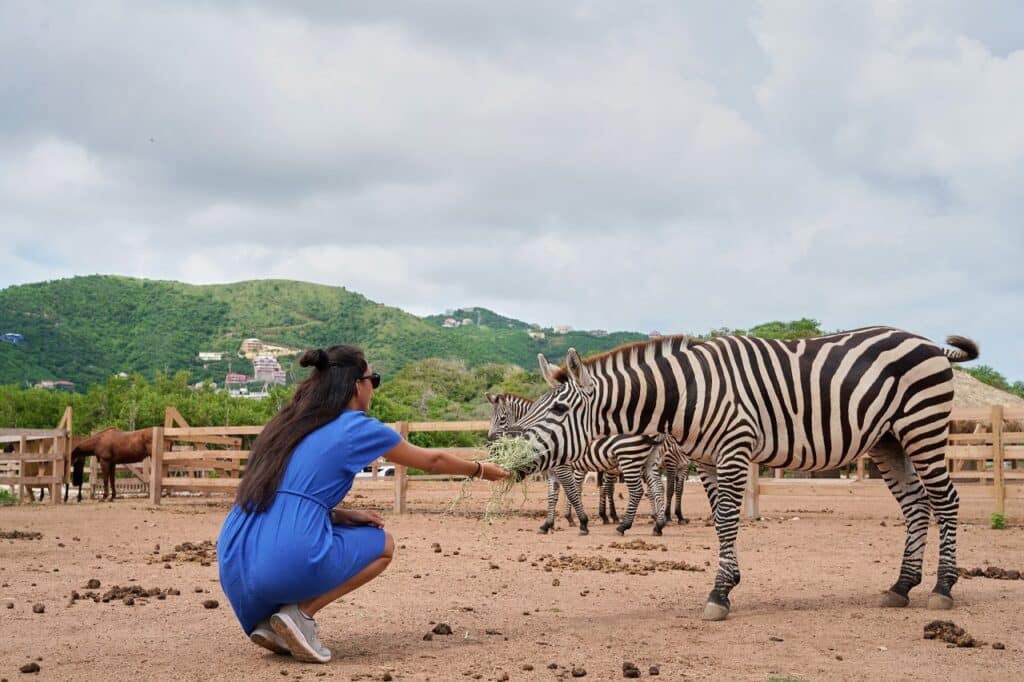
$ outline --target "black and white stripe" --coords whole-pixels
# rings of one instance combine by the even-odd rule
[[[556,388],[540,398],[514,429],[532,440],[538,456],[533,468],[542,469],[579,460],[592,439],[606,435],[670,433],[698,465],[713,510],[720,541],[719,567],[714,587],[705,606],[704,618],[721,619],[729,613],[729,592],[741,580],[735,550],[740,504],[750,463],[800,470],[833,470],[870,451],[907,520],[907,538],[899,578],[886,595],[885,605],[905,605],[909,590],[920,582],[929,510],[935,514],[940,528],[938,578],[928,605],[934,608],[952,607],[951,590],[956,581],[956,523],[959,499],[948,475],[944,458],[953,393],[951,363],[977,358],[977,345],[961,336],[946,339],[959,350],[946,349],[922,337],[888,327],[874,327],[809,339],[787,341],[731,336],[698,342],[682,335],[626,346],[584,361],[570,349],[565,369],[553,369],[541,355],[541,371]]]

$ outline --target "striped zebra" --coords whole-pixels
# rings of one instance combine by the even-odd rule
[[[588,444],[586,456],[573,465],[559,465],[550,468],[548,480],[547,516],[539,531],[546,534],[554,525],[559,488],[563,487],[570,507],[565,516],[571,525],[571,509],[575,509],[580,520],[580,534],[588,534],[588,517],[583,508],[580,491],[586,471],[604,472],[605,485],[599,486],[602,494],[613,495],[614,491],[606,485],[609,480],[613,482],[621,469],[630,493],[626,514],[615,530],[621,535],[632,526],[643,490],[643,483],[647,483],[655,525],[653,533],[660,536],[666,523],[659,467],[661,451],[665,438],[662,434],[652,435],[602,437]],[[487,394],[487,399],[493,405],[487,440],[495,440],[527,412],[533,403],[529,399],[513,394]]]
[[[667,521],[671,519],[673,497],[675,501],[675,516],[679,524],[689,523],[682,511],[682,499],[684,486],[690,466],[690,460],[683,452],[679,444],[673,438],[666,438],[663,446],[662,461],[666,479],[664,512]],[[609,472],[598,472],[598,484],[601,491],[599,501],[599,517],[607,524],[609,516],[615,523],[619,521],[614,504],[614,487],[620,472],[611,471]]]
[[[559,386],[541,397],[512,430],[532,441],[538,458],[520,474],[578,460],[592,438],[622,433],[649,434],[669,432],[698,465],[714,516],[720,543],[718,572],[703,612],[704,620],[724,620],[730,609],[729,592],[741,581],[735,546],[741,500],[750,463],[795,470],[826,470],[844,466],[869,451],[906,518],[907,533],[899,577],[883,598],[883,606],[906,606],[910,589],[920,583],[929,515],[935,513],[940,533],[937,581],[927,603],[930,608],[952,608],[951,590],[956,581],[956,527],[959,497],[949,478],[944,458],[953,394],[952,363],[978,358],[976,343],[953,335],[946,342],[957,350],[946,349],[922,337],[889,327],[873,327],[792,342],[731,335],[703,341],[677,335],[625,346],[584,361],[570,348],[565,369],[554,369],[540,356],[541,371]]]

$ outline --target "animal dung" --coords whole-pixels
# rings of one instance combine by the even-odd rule
[[[202,602],[202,605],[207,609],[215,609],[219,607],[219,603],[217,600],[209,599]]]

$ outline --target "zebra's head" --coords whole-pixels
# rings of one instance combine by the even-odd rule
[[[593,433],[595,381],[575,350],[569,348],[564,369],[550,364],[542,353],[538,355],[541,373],[552,389],[536,400],[522,418],[510,429],[510,433],[529,439],[536,454],[535,460],[517,472],[521,476],[550,469],[555,466],[572,462],[579,458],[585,453]]]
[[[502,393],[498,394],[486,394],[486,400],[492,405],[492,409],[487,437],[488,442],[492,442],[507,432],[520,418],[524,416],[532,404],[532,400],[510,393]]]

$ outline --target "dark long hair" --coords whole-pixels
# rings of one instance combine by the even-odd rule
[[[362,351],[354,346],[337,345],[324,349],[307,350],[298,361],[301,366],[315,368],[309,377],[298,386],[292,400],[274,416],[264,428],[251,449],[246,470],[238,489],[236,502],[245,513],[265,512],[271,505],[288,462],[295,448],[304,437],[338,417],[354,396],[356,380],[365,375],[368,365]]]

